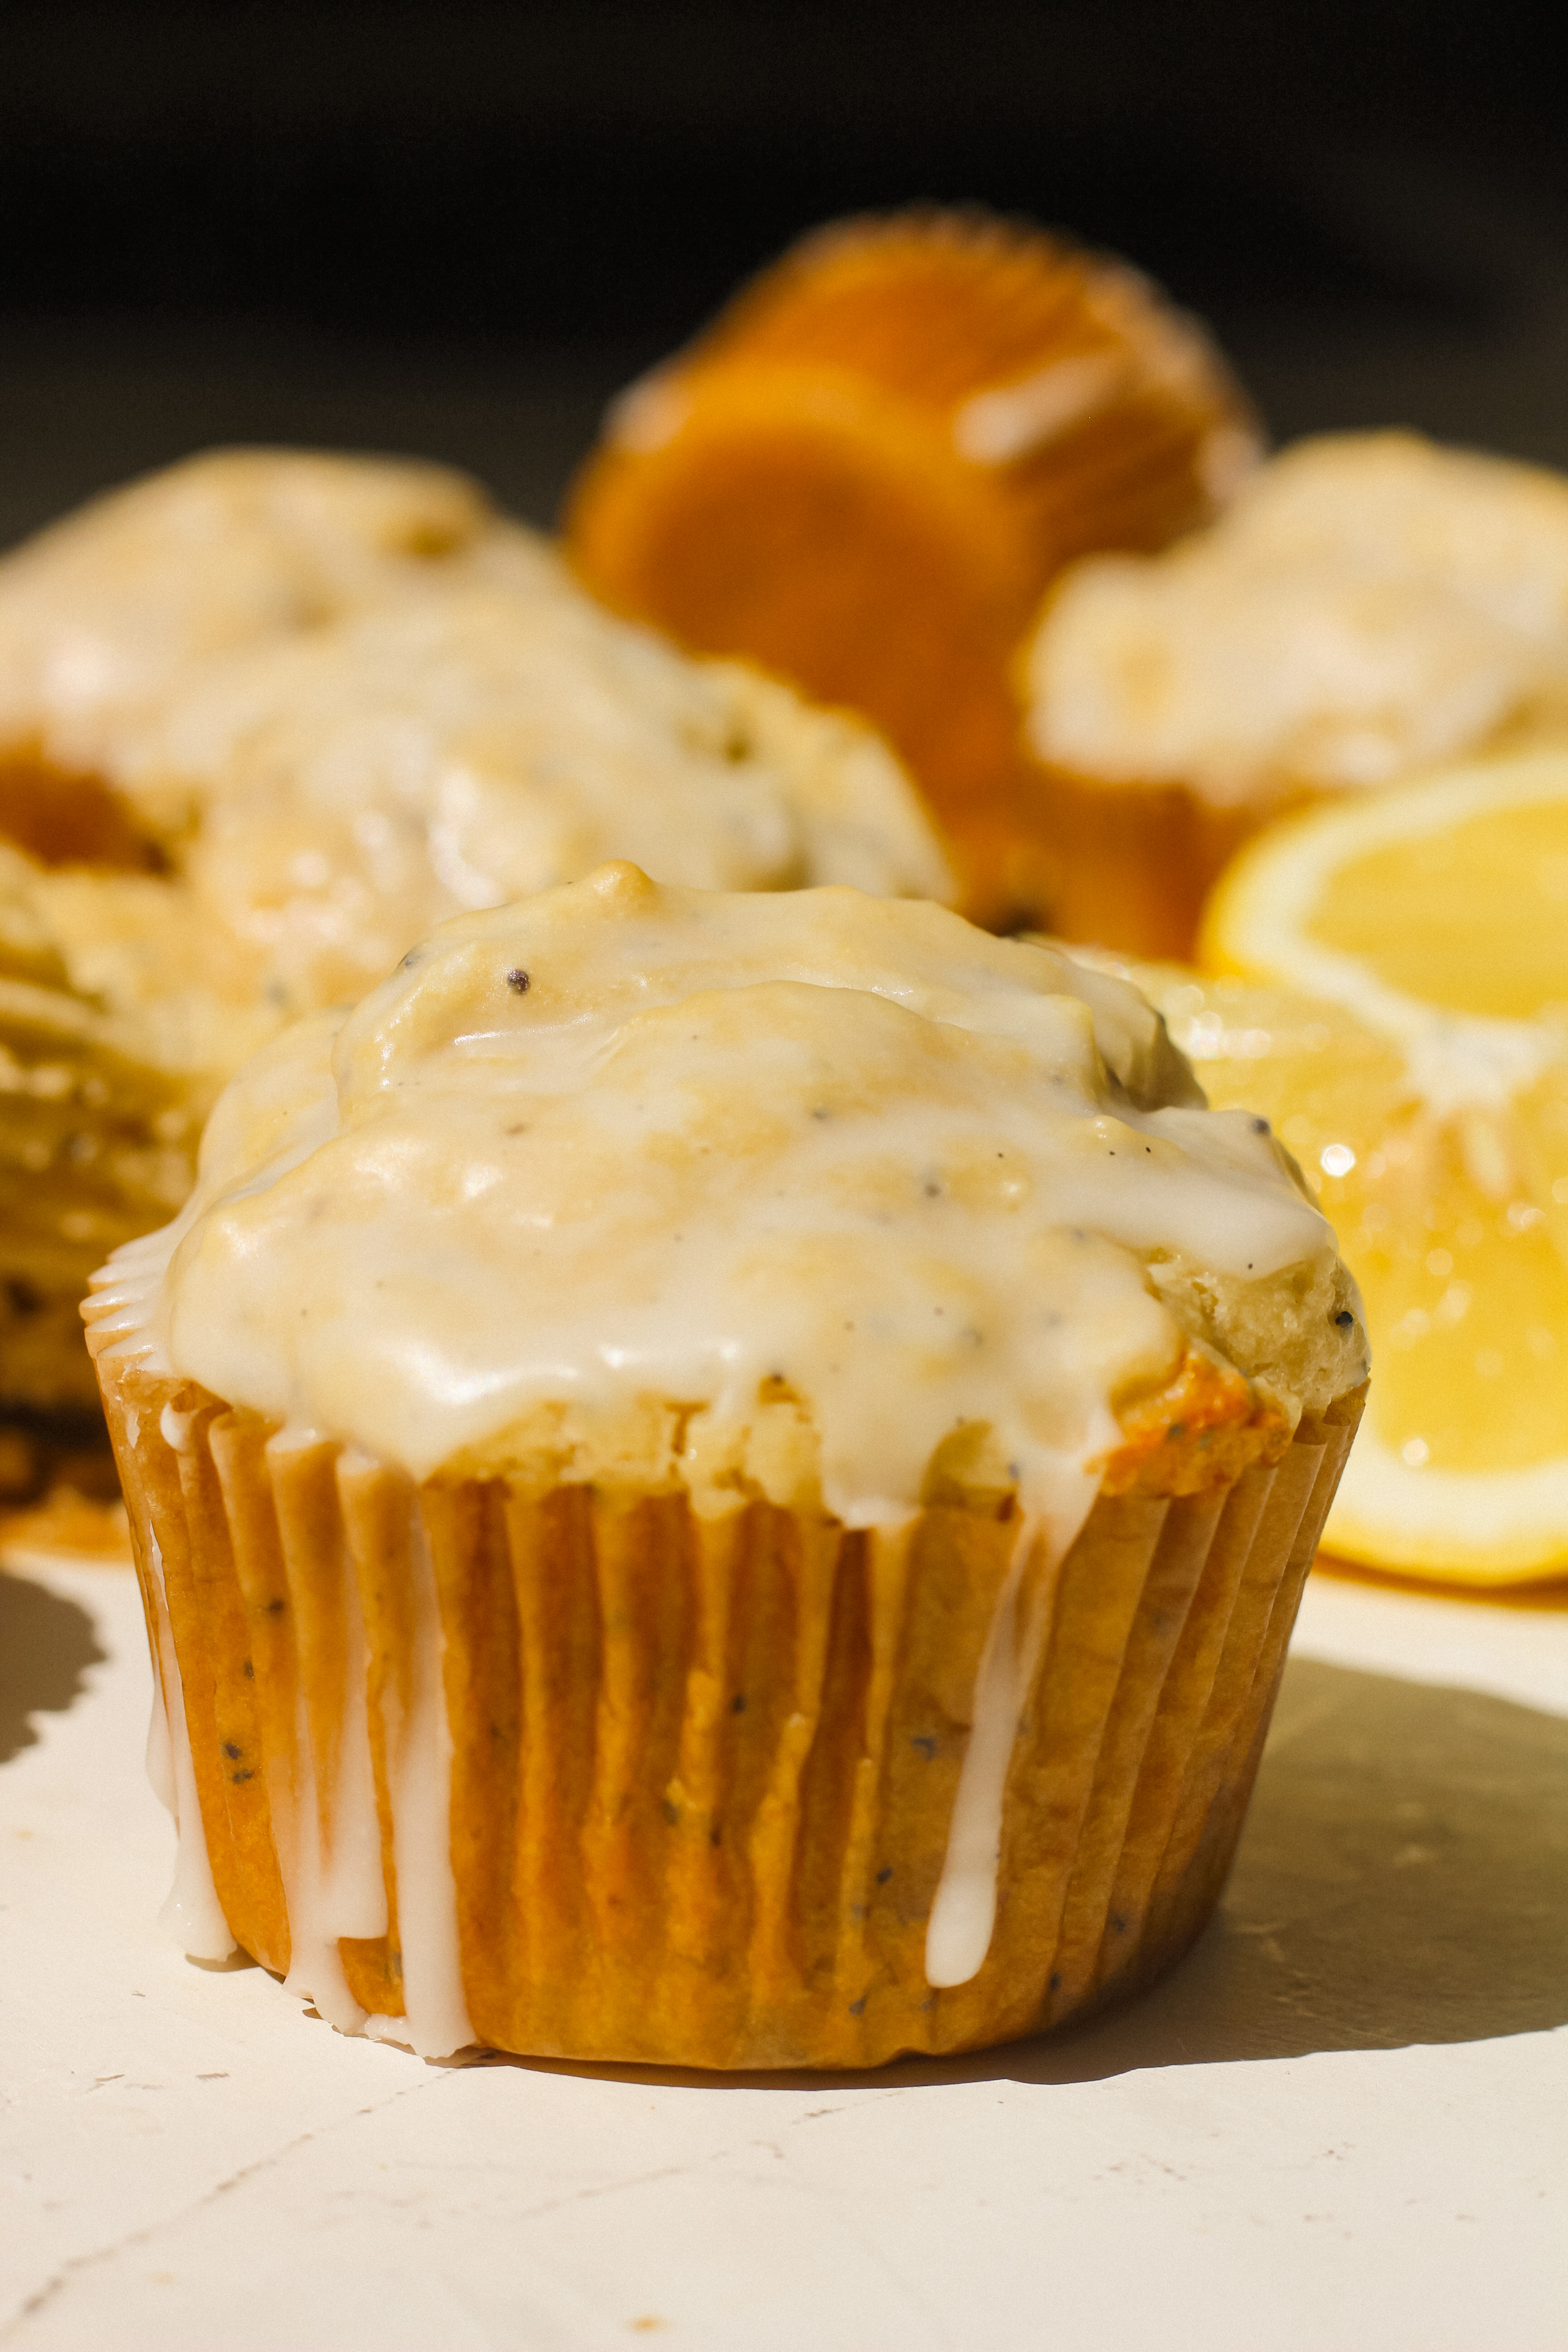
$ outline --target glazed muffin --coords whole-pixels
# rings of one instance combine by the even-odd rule
[[[868,728],[847,715],[811,708],[789,689],[738,664],[694,663],[656,636],[597,608],[540,542],[529,543],[530,576],[466,586],[355,616],[292,644],[255,650],[214,666],[126,749],[123,772],[138,798],[198,805],[204,813],[181,864],[202,919],[251,947],[269,989],[293,1011],[359,994],[388,970],[407,940],[459,908],[491,905],[576,877],[624,852],[663,878],[703,887],[769,890],[838,881],[887,895],[951,896],[952,878],[931,829],[897,763]]]
[[[868,712],[904,759],[942,824],[963,870],[965,911],[998,926],[1040,910],[1049,861],[1018,787],[1017,719],[1006,667],[1047,581],[1068,559],[1098,547],[1155,549],[1213,515],[1256,457],[1257,436],[1247,404],[1205,336],[1126,265],[980,213],[915,212],[843,223],[810,236],[750,286],[701,337],[619,399],[567,505],[567,542],[585,579],[606,600],[701,650],[752,656],[821,698]]]
[[[934,835],[899,765],[870,730],[736,665],[695,662],[593,604],[542,539],[495,515],[477,488],[433,467],[244,451],[195,460],[100,504],[0,564],[0,1417],[98,1409],[76,1311],[89,1273],[121,1239],[166,1220],[188,1184],[196,1134],[217,1087],[290,1014],[363,992],[423,930],[447,915],[574,877],[624,852],[675,882],[762,890],[830,881],[944,898],[952,887]]]
[[[1216,1900],[1241,1820],[1300,1590],[1358,1412],[1366,1356],[1355,1295],[1327,1228],[1260,1121],[1208,1111],[1157,1018],[1134,991],[1043,949],[991,940],[940,908],[836,889],[768,898],[678,891],[615,864],[579,885],[444,925],[351,1014],[321,1014],[269,1045],[225,1094],[206,1131],[198,1191],[174,1227],[116,1255],[86,1311],[128,1498],[175,1768],[181,1854],[174,1917],[190,1950],[248,1949],[334,2022],[438,2053],[473,2042],[532,2053],[718,2066],[871,2064],[902,2049],[955,2050],[1038,2030],[1143,1979],[1185,1948]]]
[[[235,450],[205,453],[94,500],[0,560],[0,834],[51,864],[69,858],[135,867],[148,863],[148,826],[142,814],[125,807],[116,772],[120,731],[160,712],[167,697],[215,654],[309,632],[337,614],[422,586],[485,535],[495,520],[482,490],[461,475],[437,466],[295,451]]]
[[[363,901],[385,887],[374,863],[390,831],[416,834],[431,896],[400,909],[418,929],[460,904],[488,903],[585,871],[617,846],[636,846],[673,879],[766,888],[805,878],[944,896],[948,877],[900,774],[872,735],[738,669],[685,660],[648,633],[613,620],[575,585],[545,540],[496,512],[480,487],[445,467],[264,449],[203,455],[96,502],[0,562],[0,835],[45,863],[185,871],[216,812],[292,792],[275,835],[292,830],[289,861],[308,872],[317,834],[338,823],[355,835]],[[479,798],[497,873],[462,828],[464,798]],[[624,824],[651,833],[640,845],[605,839]],[[735,805],[746,784],[761,785],[757,808]]]
[[[1533,467],[1437,446],[1405,433],[1333,436],[1300,444],[1256,473],[1223,520],[1160,557],[1093,558],[1071,569],[1054,591],[1022,663],[1037,808],[1062,852],[1049,928],[1058,935],[1153,955],[1190,954],[1203,898],[1223,865],[1246,838],[1288,806],[1383,785],[1458,754],[1568,733],[1568,482]]]

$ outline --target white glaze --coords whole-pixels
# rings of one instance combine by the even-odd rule
[[[1062,1476],[1054,1524],[1029,1514],[1019,1517],[1010,1566],[988,1631],[977,1673],[972,1725],[949,1828],[943,1867],[928,1923],[923,1971],[929,1983],[938,1989],[968,1983],[984,1962],[994,1927],[1005,1789],[1014,1747],[1048,1634],[1058,1569],[1093,1504],[1097,1481],[1083,1471],[1077,1481]],[[1022,1580],[1042,1535],[1049,1547],[1049,1559],[1021,1635],[1017,1622]]]
[[[149,1773],[155,1793],[174,1815],[177,1842],[174,1880],[159,1916],[159,1924],[189,1957],[208,1960],[226,1960],[237,1948],[216,1891],[201,1814],[180,1671],[164,1592],[163,1555],[155,1536],[149,1527],[143,1530],[144,1556],[152,1575],[156,1628],[155,1684],[147,1751]]]
[[[168,1707],[163,1685],[160,1643],[153,1658],[154,1684],[145,1748],[145,1769],[149,1783],[157,1800],[177,1826],[178,1793]]]
[[[1175,1251],[1222,1271],[1259,1278],[1332,1250],[1327,1228],[1248,1120],[1159,1099],[1154,1027],[1133,1036],[1132,998],[1043,950],[991,940],[942,912],[832,891],[732,898],[658,887],[623,866],[574,887],[444,926],[341,1030],[322,1016],[262,1054],[218,1105],[151,1325],[169,1366],[289,1425],[314,1427],[421,1476],[560,1400],[606,1423],[648,1396],[700,1406],[726,1428],[750,1425],[762,1382],[781,1378],[812,1402],[829,1507],[853,1526],[913,1505],[934,1447],[960,1420],[990,1423],[1026,1486],[1087,1442],[1111,1391],[1173,1370],[1184,1336],[1147,1286],[1137,1252]],[[1109,1077],[1094,1032],[1097,1019],[1133,1091]]]
[[[961,1982],[983,1962],[994,1913],[996,1843],[1008,1761],[1046,1631],[1050,1578],[1091,1505],[1120,1397],[1173,1373],[1187,1337],[1149,1285],[1143,1257],[1175,1255],[1245,1283],[1332,1259],[1332,1238],[1271,1142],[1241,1115],[1208,1113],[1141,998],[1047,950],[990,940],[941,909],[828,891],[738,898],[663,887],[618,865],[577,886],[444,926],[345,1022],[321,1015],[266,1051],[227,1092],[208,1127],[197,1192],[174,1228],[111,1265],[96,1311],[113,1342],[236,1402],[422,1477],[454,1459],[498,1462],[553,1413],[575,1477],[626,1474],[629,1430],[651,1402],[690,1409],[681,1469],[693,1489],[801,1501],[799,1450],[780,1468],[753,1440],[777,1383],[807,1402],[822,1501],[850,1527],[907,1522],[937,1448],[961,1425],[985,1423],[1017,1488],[1025,1529],[986,1647],[931,1947],[933,1984]],[[374,2026],[433,2050],[464,2030],[446,1821],[448,1752],[433,1592],[418,1645],[420,1683],[393,1763],[407,2021]],[[345,1927],[304,1840],[293,1862],[314,1949]],[[1049,1552],[1039,1601],[1020,1638],[1016,1598],[1035,1529]]]
[[[1223,806],[1284,785],[1344,789],[1376,784],[1480,745],[1544,705],[1559,712],[1568,689],[1568,483],[1540,469],[1387,433],[1327,436],[1301,443],[1260,468],[1216,525],[1157,556],[1094,556],[1072,567],[1052,597],[1027,656],[1031,739],[1044,759],[1110,782],[1177,781]]]
[[[23,875],[20,887],[66,955],[74,988],[134,1024],[135,1047],[184,1071],[227,1074],[283,1018],[359,996],[435,921],[585,874],[607,856],[634,856],[665,877],[704,887],[777,889],[820,881],[942,898],[955,887],[936,834],[907,775],[873,728],[738,663],[698,660],[595,602],[549,540],[496,514],[476,484],[431,466],[257,450],[208,453],[95,502],[0,561],[0,749],[104,782],[169,856],[168,876]]]
[[[374,2037],[404,2043],[424,2057],[446,2056],[475,2041],[464,1995],[449,1835],[450,1779],[453,1748],[442,1686],[443,1643],[428,1543],[416,1505],[409,1514],[415,1627],[411,1658],[413,1683],[406,1716],[389,1693],[386,1732],[405,2004],[403,2018],[370,2017],[364,2030]]]
[[[729,665],[699,664],[595,605],[542,547],[534,580],[467,584],[371,609],[324,630],[208,665],[121,753],[126,790],[189,800],[204,811],[200,831],[181,861],[200,910],[251,950],[268,982],[295,1012],[359,995],[434,923],[466,908],[490,908],[586,874],[609,856],[630,857],[664,879],[719,889],[776,889],[825,881],[942,898],[952,886],[931,827],[896,761],[863,722],[807,706],[782,685]]]
[[[425,589],[498,528],[482,492],[462,476],[435,465],[267,449],[207,451],[93,500],[6,555],[0,566],[0,738],[37,743],[67,772],[103,772],[113,764],[122,728],[145,720],[203,662],[241,647],[313,632],[332,615]]]
[[[1124,389],[1136,369],[1129,354],[1123,351],[1101,349],[1057,359],[1022,380],[971,395],[953,415],[952,436],[959,455],[973,464],[999,467],[1015,463],[1075,429]]]
[[[297,1693],[292,1774],[284,1787],[272,1775],[273,1830],[289,1926],[290,1960],[285,1989],[313,2001],[321,2015],[344,2032],[360,2030],[365,2015],[348,1989],[339,1948],[339,1937],[373,1937],[385,1933],[387,1922],[366,1708],[367,1651],[353,1569],[345,1552],[339,1566],[348,1633],[341,1701],[336,1785],[323,1801],[307,1722],[302,1676]],[[321,1443],[313,1431],[289,1431],[270,1439],[267,1452],[273,1467],[291,1449]]]

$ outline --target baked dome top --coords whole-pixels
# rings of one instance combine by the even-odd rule
[[[576,885],[444,924],[351,1013],[319,1014],[266,1047],[223,1096],[205,1137],[199,1186],[177,1224],[111,1260],[92,1308],[95,1345],[147,1359],[280,1424],[355,1444],[418,1475],[548,1458],[548,1477],[679,1475],[708,1498],[816,1499],[853,1525],[908,1515],[942,1464],[1017,1490],[1030,1512],[1071,1520],[1151,1399],[1160,1440],[1179,1439],[1196,1362],[1217,1424],[1247,1426],[1261,1446],[1364,1376],[1364,1340],[1330,1230],[1260,1121],[1205,1109],[1189,1068],[1136,991],[1044,948],[994,940],[939,908],[833,888],[783,895],[711,894],[658,886],[621,862]]]
[[[275,1018],[363,992],[421,932],[447,915],[576,878],[611,856],[632,856],[663,878],[697,887],[769,889],[827,882],[945,898],[952,877],[907,778],[872,729],[736,664],[696,660],[594,603],[542,536],[497,513],[479,486],[446,468],[405,461],[260,449],[208,452],[97,500],[0,561],[0,833],[59,869],[90,871],[87,890],[44,890],[72,977],[114,1012],[152,1018],[194,970],[219,971],[221,1002],[270,1004]]]
[[[435,464],[259,448],[208,451],[102,495],[37,535],[0,562],[0,740],[29,740],[59,768],[97,770],[112,761],[119,729],[153,710],[203,658],[241,646],[293,635],[353,608],[422,584],[472,548],[495,520],[484,491],[461,474]]]
[[[878,892],[943,897],[952,886],[934,836],[897,763],[867,725],[807,704],[788,688],[739,665],[692,661],[650,632],[605,614],[532,535],[510,530],[485,551],[488,572],[350,615],[326,628],[213,662],[123,747],[122,787],[176,835],[184,804],[194,812],[182,865],[200,919],[250,945],[280,999],[298,1011],[363,992],[431,925],[459,910],[495,905],[582,877],[611,856],[630,856],[665,880],[722,890],[768,890],[840,881]]]
[[[1161,555],[1092,557],[1074,567],[1057,586],[1025,658],[1031,744],[1047,761],[1107,781],[1184,782],[1220,805],[1283,788],[1343,789],[1380,783],[1427,762],[1478,747],[1551,707],[1568,709],[1568,482],[1542,469],[1387,432],[1323,436],[1300,443],[1253,474],[1220,521]]]

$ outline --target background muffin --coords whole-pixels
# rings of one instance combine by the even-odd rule
[[[200,1124],[218,1086],[290,1013],[360,993],[441,916],[571,878],[625,851],[676,881],[761,889],[829,880],[945,897],[952,886],[933,833],[899,765],[869,729],[735,665],[700,664],[593,604],[541,537],[497,516],[477,487],[440,468],[297,453],[233,452],[201,457],[100,502],[0,562],[0,1171],[7,1211],[0,1264],[0,1417],[97,1409],[75,1311],[89,1272],[121,1238],[163,1221],[184,1195]]]
[[[310,632],[338,614],[425,583],[495,526],[484,492],[459,473],[435,465],[277,450],[209,451],[92,501],[0,561],[0,834],[50,863],[70,858],[137,866],[150,860],[147,814],[124,806],[117,770],[120,730],[154,715],[205,661],[225,651]]]
[[[1159,955],[1189,953],[1204,894],[1238,845],[1285,806],[1386,784],[1455,754],[1568,731],[1568,482],[1538,467],[1434,446],[1410,434],[1331,436],[1299,444],[1255,474],[1224,520],[1161,556],[1088,559],[1056,588],[1020,666],[1037,809],[1062,853],[1049,928],[1060,935]]]
[[[622,395],[569,501],[565,529],[574,561],[598,593],[701,650],[752,656],[821,698],[868,712],[907,761],[956,849],[968,913],[998,925],[1041,909],[1049,848],[1018,796],[1017,721],[1005,668],[1046,583],[1068,559],[1095,547],[1156,548],[1215,513],[1257,455],[1256,429],[1245,398],[1205,336],[1128,266],[982,213],[915,211],[838,224],[808,237],[746,289],[691,346]]]

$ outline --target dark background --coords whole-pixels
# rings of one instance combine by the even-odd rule
[[[1027,6],[636,5],[612,0],[535,7],[483,0],[195,6],[58,0],[0,9],[0,541],[109,481],[216,439],[282,439],[423,451],[470,465],[522,510],[546,520],[610,391],[686,334],[798,230],[837,212],[920,198],[986,200],[1124,250],[1215,324],[1281,437],[1310,427],[1398,422],[1568,465],[1568,48],[1563,13],[1467,0],[1188,0],[1185,5]]]

